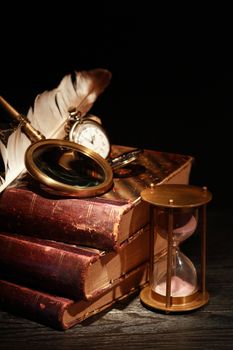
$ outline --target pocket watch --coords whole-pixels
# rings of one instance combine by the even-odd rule
[[[101,125],[97,117],[89,114],[86,116],[82,117],[80,112],[75,108],[69,109],[69,120],[74,123],[70,126],[69,135],[69,140],[84,146],[94,151],[106,159],[109,155],[110,151],[110,142],[108,137],[105,131]]]
[[[108,161],[113,170],[121,168],[136,160],[143,151],[143,149],[133,149],[132,151],[126,152],[114,158],[109,157],[111,149],[111,145],[107,134],[101,125],[101,120],[96,116],[91,114],[87,114],[87,116],[81,116],[81,112],[77,108],[73,107],[68,110],[69,116],[67,131],[68,131],[70,141],[79,144],[88,148],[94,151]]]

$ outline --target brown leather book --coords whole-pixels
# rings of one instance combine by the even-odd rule
[[[18,284],[6,280],[0,279],[0,305],[6,310],[23,316],[38,322],[51,326],[51,327],[65,330],[95,314],[99,313],[103,310],[111,307],[116,301],[126,297],[134,292],[145,284],[148,280],[148,264],[143,264],[136,268],[129,273],[119,278],[117,282],[111,288],[111,289],[104,292],[93,301],[73,300],[50,294]]]
[[[60,242],[46,240],[28,236],[0,233],[0,276],[10,276],[16,281],[23,281],[24,284],[60,295],[73,298],[93,299],[104,292],[112,288],[118,282],[119,278],[123,276],[133,269],[142,264],[149,261],[149,225],[140,230],[121,245],[118,252],[112,251],[106,252],[91,248],[71,245]]]
[[[105,250],[117,250],[122,242],[147,224],[149,220],[149,213],[148,204],[142,201],[140,195],[141,191],[152,184],[173,183],[188,184],[192,161],[192,157],[184,155],[173,154],[149,150],[145,150],[138,160],[124,168],[117,170],[114,175],[114,186],[110,191],[101,196],[83,199],[55,197],[44,192],[39,185],[29,178],[5,189],[0,198],[0,224],[1,230],[48,239],[70,243],[84,245]],[[120,146],[113,146],[113,157],[132,148]]]

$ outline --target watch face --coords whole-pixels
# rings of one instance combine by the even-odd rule
[[[99,154],[104,158],[108,157],[110,150],[110,144],[107,136],[105,132],[101,126],[97,123],[91,120],[86,120],[81,122],[77,121],[72,127],[69,134],[69,140],[82,145],[94,151]]]

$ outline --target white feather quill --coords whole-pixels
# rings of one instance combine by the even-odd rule
[[[68,116],[68,109],[72,107],[77,107],[81,115],[85,115],[90,109],[98,96],[102,93],[109,83],[111,78],[111,74],[108,70],[100,69],[93,69],[95,70],[75,72],[75,76],[73,80],[71,74],[65,76],[61,81],[57,88],[50,91],[46,91],[36,97],[34,102],[34,106],[29,109],[27,117],[33,127],[47,138],[59,138],[64,137],[64,129]],[[26,150],[31,143],[27,136],[21,130],[21,128],[18,128],[9,136],[6,147],[0,140],[0,150],[5,168],[5,178],[0,177],[0,193],[21,173],[25,171],[24,156]]]

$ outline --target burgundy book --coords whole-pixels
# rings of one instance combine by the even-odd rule
[[[83,199],[55,197],[44,192],[37,182],[31,179],[19,181],[5,189],[0,198],[0,223],[1,231],[5,231],[70,243],[84,245],[105,250],[117,250],[122,242],[149,222],[149,211],[148,204],[141,200],[140,192],[151,184],[173,183],[188,184],[191,166],[193,158],[189,156],[159,152],[151,150],[145,150],[135,162],[115,172],[114,177],[114,186],[110,191],[101,196]],[[113,146],[113,156],[130,150],[130,147]]]
[[[50,294],[34,289],[26,287],[24,285],[15,283],[8,280],[0,279],[0,304],[3,309],[20,315],[41,323],[51,326],[51,327],[65,330],[79,323],[93,315],[99,313],[103,310],[111,307],[116,301],[126,297],[136,291],[148,281],[148,263],[141,265],[119,279],[109,290],[105,291],[94,300],[93,301],[77,300],[69,299],[52,294]]]
[[[143,263],[149,261],[149,229],[148,225],[132,236],[120,246],[118,252],[112,251],[106,252],[91,248],[71,245],[60,242],[52,241],[26,236],[7,233],[0,233],[0,272],[1,276],[10,276],[16,281],[23,281],[24,284],[60,295],[78,299],[82,298],[87,300],[93,299],[114,286],[118,282],[119,278]]]

